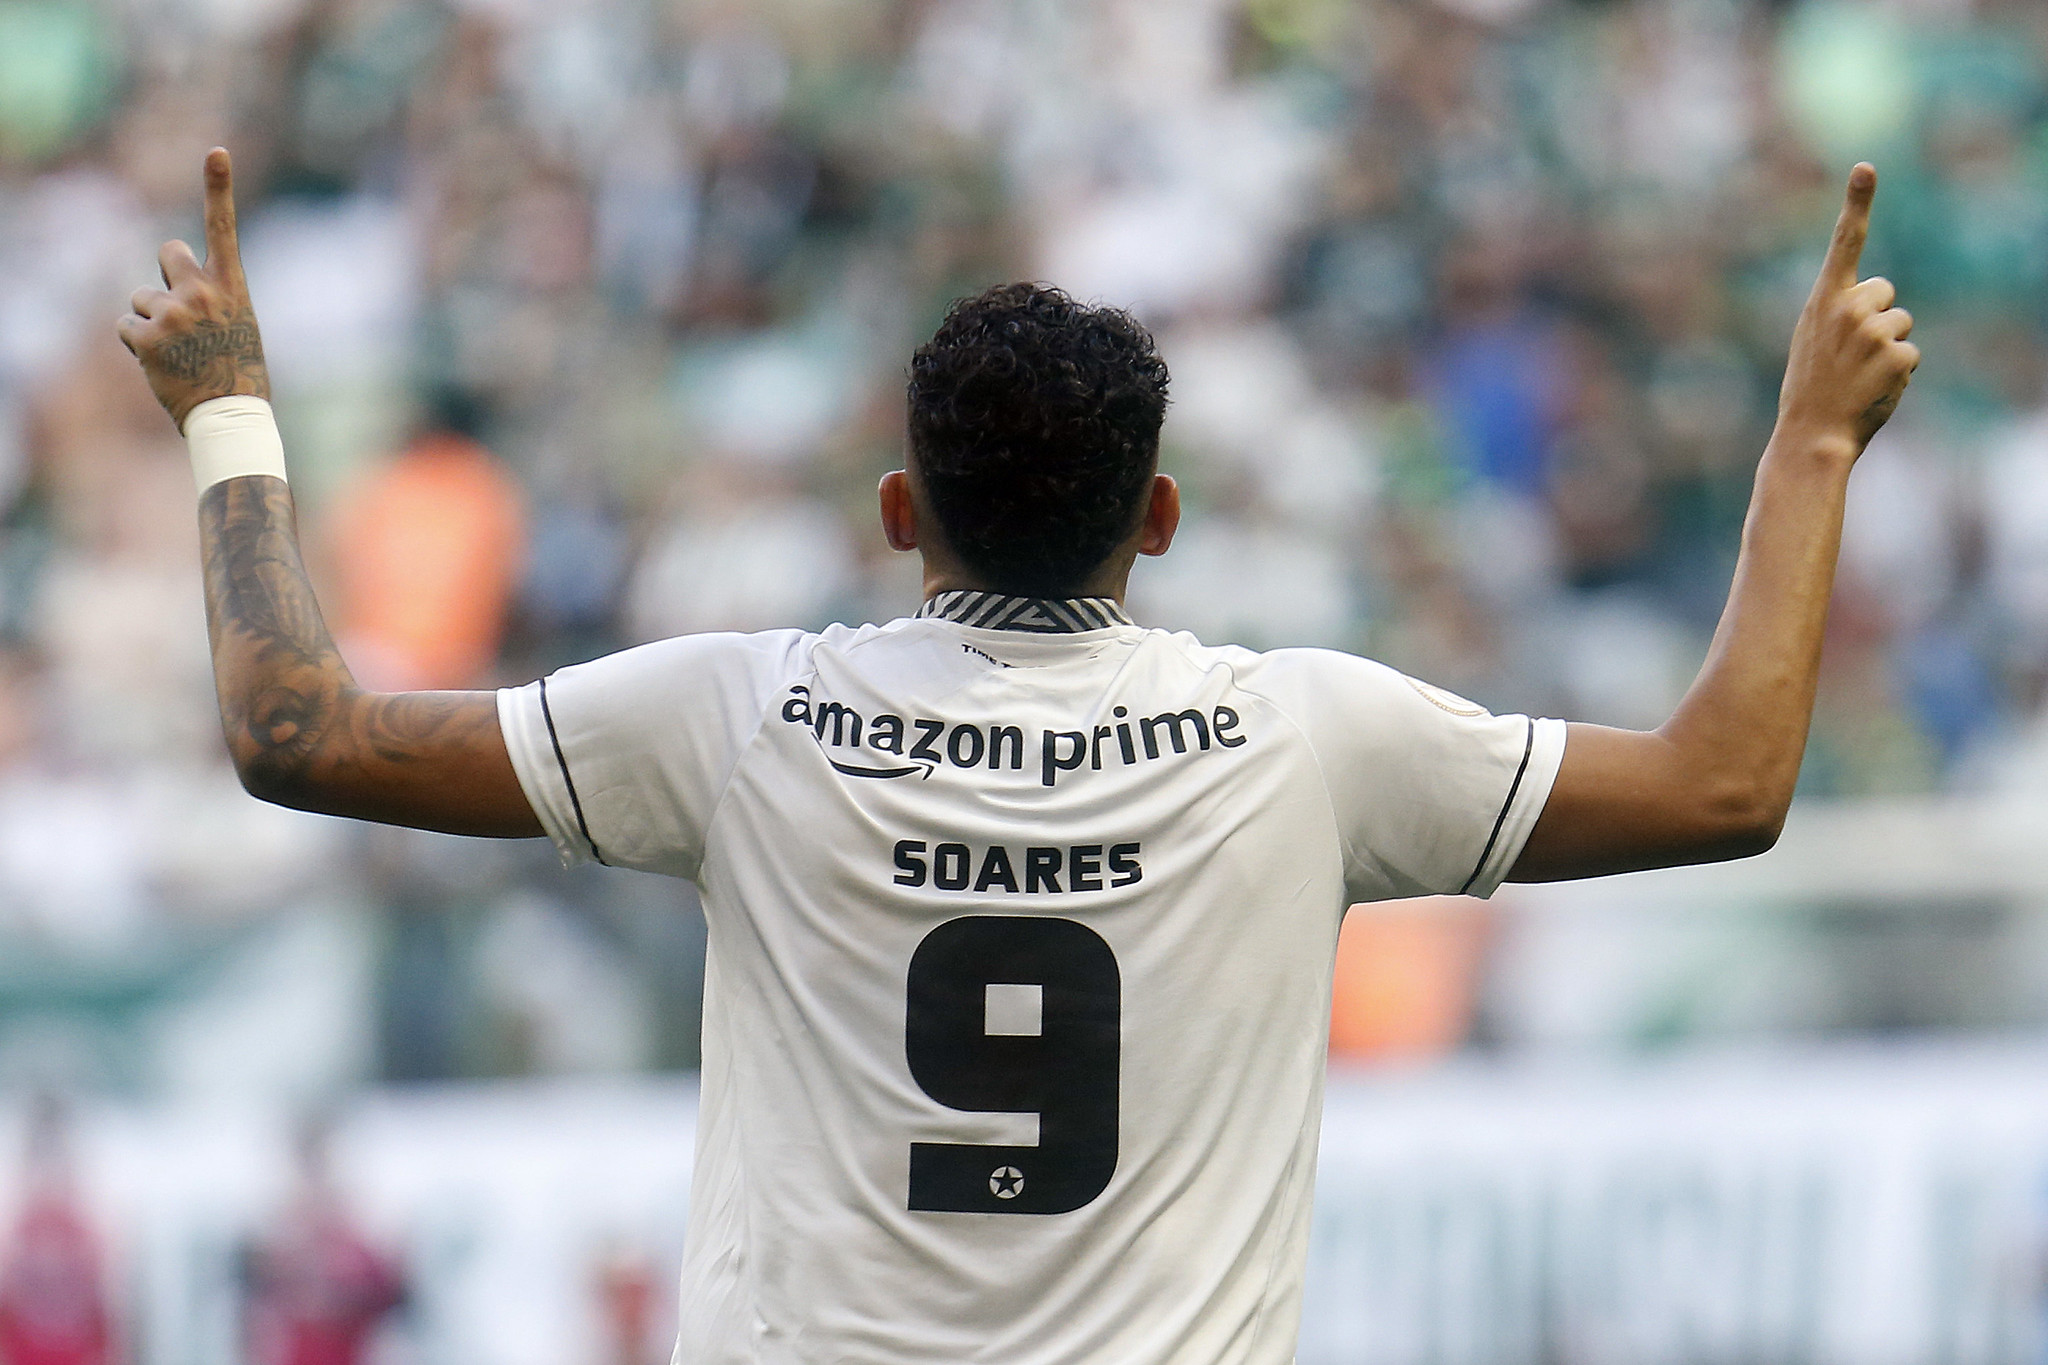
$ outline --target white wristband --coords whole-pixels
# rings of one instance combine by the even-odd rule
[[[232,395],[203,401],[187,414],[184,431],[198,491],[202,495],[215,484],[229,478],[253,475],[270,475],[282,480],[287,478],[282,443],[269,402],[251,395]]]

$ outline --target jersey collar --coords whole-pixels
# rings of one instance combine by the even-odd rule
[[[936,593],[921,606],[915,616],[947,620],[980,628],[1049,634],[1078,632],[1135,623],[1113,597],[1038,598],[969,590],[949,590]]]

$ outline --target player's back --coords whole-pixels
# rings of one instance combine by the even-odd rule
[[[674,641],[556,676],[547,709],[507,702],[515,759],[564,846],[697,878],[710,928],[698,1165],[683,1280],[682,1362],[1286,1362],[1292,1356],[1314,1163],[1331,962],[1343,905],[1361,896],[1492,886],[1539,805],[1555,759],[1531,722],[1472,714],[1372,663],[1316,650],[1257,655],[1119,623],[1054,635],[923,618],[863,629]],[[637,754],[602,732],[638,716]]]

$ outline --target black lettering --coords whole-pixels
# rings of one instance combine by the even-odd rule
[[[992,726],[989,732],[989,766],[992,770],[1000,767],[1003,744],[1008,741],[1012,747],[1010,767],[1014,770],[1022,769],[1023,733],[1020,727],[1003,725]]]
[[[809,703],[809,688],[800,685],[791,687],[791,695],[782,710],[782,716],[785,721],[809,725],[811,718]]]
[[[971,725],[959,725],[953,730],[948,742],[948,754],[954,764],[961,767],[972,767],[979,764],[984,750],[984,739],[978,727]],[[968,752],[963,755],[962,739],[971,740]]]
[[[1132,731],[1128,723],[1119,723],[1116,728],[1123,763],[1129,766],[1137,761]]]
[[[1087,737],[1081,732],[1056,732],[1048,730],[1044,732],[1042,746],[1042,783],[1047,786],[1054,785],[1056,772],[1071,770],[1079,767],[1087,753]],[[1061,740],[1070,741],[1072,751],[1064,758],[1057,752]]]
[[[1158,728],[1167,728],[1175,754],[1187,753],[1187,745],[1182,730],[1183,721],[1194,726],[1201,750],[1205,751],[1211,746],[1206,718],[1198,711],[1191,708],[1178,713],[1170,713],[1145,718],[1140,722],[1147,758],[1156,759],[1160,754],[1157,739]]]
[[[1093,729],[1091,745],[1091,759],[1090,764],[1091,770],[1099,770],[1101,766],[1101,749],[1103,740],[1113,734],[1112,726],[1098,726]]]
[[[920,733],[920,737],[908,756],[912,760],[928,761],[936,766],[943,760],[933,742],[945,729],[944,722],[920,718],[911,721]]]
[[[904,732],[904,723],[901,717],[885,713],[874,718],[869,730],[869,745],[877,750],[901,755]]]
[[[1109,851],[1109,869],[1113,876],[1109,885],[1113,888],[1135,884],[1142,879],[1142,868],[1135,856],[1142,850],[1140,844],[1133,842],[1112,846]]]
[[[1029,847],[1026,851],[1026,893],[1034,893],[1045,890],[1057,893],[1063,891],[1058,879],[1062,861],[1061,849],[1046,847]]]
[[[1083,845],[1070,848],[1068,860],[1069,887],[1074,892],[1102,890],[1104,885],[1101,876],[1103,845]]]
[[[994,845],[989,848],[974,887],[977,893],[988,891],[992,886],[999,885],[1007,892],[1015,893],[1020,889],[1006,849],[1003,845]]]
[[[895,866],[900,869],[893,879],[896,884],[915,887],[923,885],[926,879],[926,868],[921,856],[927,847],[924,841],[902,840],[895,845],[894,854]]]
[[[971,856],[966,846],[959,843],[943,843],[935,848],[932,863],[933,885],[942,890],[955,891],[964,889],[968,884],[971,866]]]
[[[862,719],[859,713],[836,701],[830,701],[816,709],[812,723],[820,744],[829,743],[836,746],[846,742],[858,747],[861,743]],[[833,735],[829,741],[824,738],[828,722]],[[843,733],[850,737],[842,739]]]
[[[1248,737],[1240,735],[1234,738],[1229,737],[1226,732],[1236,729],[1240,722],[1240,716],[1231,708],[1219,705],[1213,711],[1213,726],[1217,742],[1224,747],[1231,748],[1239,747],[1248,741]]]

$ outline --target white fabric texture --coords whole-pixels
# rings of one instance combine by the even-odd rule
[[[281,437],[269,402],[251,395],[230,395],[201,402],[187,414],[184,430],[198,493],[203,494],[215,484],[233,477],[260,475],[287,478]]]
[[[1487,713],[1372,662],[1323,650],[1242,651],[1129,625],[1044,637],[925,619],[813,634],[705,635],[630,650],[500,694],[500,716],[518,776],[560,855],[695,878],[709,925],[702,1105],[676,1356],[685,1365],[961,1364],[1287,1365],[1295,1346],[1315,1163],[1334,948],[1344,906],[1359,899],[1495,889],[1540,813],[1563,753],[1562,724]]]

